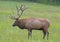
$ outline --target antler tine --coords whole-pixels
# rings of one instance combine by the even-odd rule
[[[19,14],[19,9],[17,5],[16,6],[18,16]]]
[[[12,14],[14,14],[14,12],[11,7],[12,13],[10,15],[9,17],[12,19],[16,20],[18,17],[14,15],[11,15]]]
[[[22,10],[23,5],[21,3],[20,9],[18,10]]]
[[[16,18],[17,17],[11,15],[9,16],[10,18],[15,20]]]
[[[25,9],[26,11],[27,7],[25,5],[21,4],[20,10],[22,15],[23,11],[24,12]]]
[[[20,10],[23,11],[27,9],[27,7],[25,5],[21,4]]]
[[[24,4],[23,11],[27,9],[27,8]]]
[[[16,4],[16,8],[18,11],[18,6]]]
[[[20,6],[20,9],[16,4],[17,14],[19,19],[20,15],[19,13],[21,9],[22,12],[22,7],[23,5]]]
[[[23,14],[24,10],[28,9],[24,6],[26,5],[21,4],[20,8],[19,9],[17,5],[16,4],[17,12],[18,18]],[[21,11],[21,14],[18,13]]]
[[[12,19],[15,19],[15,17],[10,15],[11,20]]]
[[[19,9],[16,5],[17,11],[18,18],[22,15],[23,11],[22,8],[23,6],[22,3]],[[21,11],[21,14],[18,13]]]

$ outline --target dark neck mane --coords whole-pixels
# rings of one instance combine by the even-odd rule
[[[24,26],[22,25],[24,25],[22,21],[23,20],[19,20],[19,22],[18,26],[20,29],[24,29]]]

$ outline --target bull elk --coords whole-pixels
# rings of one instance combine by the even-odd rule
[[[19,6],[16,6],[17,11],[17,15],[18,17],[13,16],[15,17],[11,16],[15,21],[12,26],[14,27],[17,26],[21,29],[27,29],[28,31],[28,40],[31,35],[32,37],[32,30],[42,30],[43,34],[43,40],[45,37],[47,33],[47,40],[49,35],[48,29],[50,25],[50,23],[48,19],[42,18],[29,18],[23,19],[19,19],[22,14],[23,14],[24,10],[26,10],[26,8],[22,6],[25,6],[23,5],[22,4],[20,8],[17,7]],[[21,11],[21,14],[18,12]]]

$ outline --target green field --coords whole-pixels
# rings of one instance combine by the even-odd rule
[[[9,1],[0,1],[0,42],[59,42],[60,40],[60,6],[47,5],[38,3],[28,2],[21,2],[17,3],[19,2]],[[11,15],[15,15],[17,13],[16,10],[16,4],[18,4],[18,6],[22,4],[22,3],[26,5],[27,7],[28,5],[28,8],[20,18],[28,18],[32,17],[39,18],[46,18],[50,20],[51,24],[49,28],[49,31],[50,35],[48,41],[45,37],[44,41],[42,38],[43,34],[42,31],[33,30],[32,36],[33,37],[28,40],[28,31],[24,29],[25,30],[22,30],[17,27],[12,27],[12,23],[13,24],[15,20],[10,19],[9,16]],[[11,12],[14,11],[14,14]]]

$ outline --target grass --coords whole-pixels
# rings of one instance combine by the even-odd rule
[[[0,1],[0,42],[59,42],[60,40],[60,6],[55,6],[42,4],[29,2],[19,2],[19,3],[12,1]],[[26,30],[22,30],[17,27],[12,27],[12,25],[15,20],[12,20],[8,17],[11,15],[15,15],[16,13],[16,8],[15,7],[17,3],[18,5],[22,3],[28,6],[28,8],[21,17],[22,18],[28,18],[32,17],[39,18],[48,18],[50,20],[51,24],[50,28],[49,26],[50,37],[49,35],[49,40],[46,39],[46,37],[43,41],[42,36],[43,36],[42,31],[39,31],[33,30],[32,36],[33,37],[28,40],[28,31]],[[11,12],[14,11],[14,14]]]

